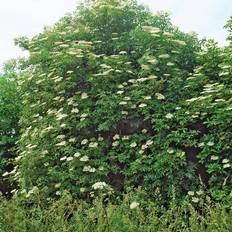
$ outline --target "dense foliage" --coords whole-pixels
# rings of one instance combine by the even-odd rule
[[[4,67],[3,74],[0,74],[0,175],[6,176],[10,172],[14,173],[13,163],[12,159],[16,156],[15,150],[15,145],[18,138],[18,134],[19,130],[18,126],[20,107],[20,101],[16,86],[15,77],[16,79],[16,68],[17,64],[15,60],[11,60],[6,63]],[[9,192],[10,183],[4,183],[1,177],[0,182],[0,192]]]
[[[121,203],[116,205],[111,203],[107,204],[100,199],[95,199],[91,205],[84,201],[74,200],[69,195],[65,195],[57,201],[54,201],[46,208],[41,205],[39,195],[38,195],[36,207],[31,208],[20,198],[8,201],[1,199],[0,204],[0,230],[4,232],[80,232],[91,232],[95,231],[100,232],[149,232],[153,231],[166,232],[175,232],[179,231],[186,232],[231,232],[232,226],[231,213],[229,213],[228,208],[220,204],[214,205],[211,202],[201,203],[202,211],[197,212],[191,204],[185,204],[180,207],[176,205],[173,200],[168,210],[163,208],[161,213],[154,201],[141,202],[139,206],[133,201],[134,197],[125,194],[124,199]]]
[[[87,1],[72,14],[64,17],[51,28],[45,28],[44,32],[30,40],[24,37],[16,40],[19,45],[30,52],[30,57],[24,62],[18,77],[18,88],[23,105],[20,121],[21,134],[19,141],[19,153],[15,160],[15,170],[4,174],[18,182],[20,189],[12,191],[17,194],[23,194],[31,200],[36,192],[40,192],[46,199],[57,198],[67,189],[74,197],[86,199],[93,197],[101,191],[117,196],[128,188],[136,188],[140,186],[149,193],[149,198],[160,198],[160,204],[167,203],[174,190],[178,200],[188,197],[196,204],[207,195],[216,200],[230,201],[232,196],[231,161],[232,120],[231,105],[231,45],[221,49],[212,41],[199,41],[196,35],[184,33],[171,24],[168,14],[160,13],[155,15],[133,1],[107,0]],[[230,21],[226,27],[230,28]]]

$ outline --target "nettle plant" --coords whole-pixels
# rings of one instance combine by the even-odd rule
[[[30,52],[30,56],[26,62],[26,68],[20,72],[18,83],[24,105],[20,123],[22,129],[19,144],[20,153],[16,160],[18,169],[12,178],[18,181],[21,188],[20,192],[31,198],[36,191],[44,192],[47,197],[58,197],[65,190],[71,192],[73,196],[86,198],[95,196],[99,191],[112,190],[118,193],[125,191],[129,187],[143,186],[153,198],[159,193],[163,201],[171,197],[174,189],[177,197],[184,197],[189,192],[202,194],[201,189],[209,189],[214,197],[221,198],[229,196],[231,183],[230,149],[231,133],[231,117],[229,80],[229,61],[224,64],[223,56],[228,54],[220,49],[218,56],[223,60],[215,78],[207,77],[208,63],[217,62],[209,59],[207,46],[199,42],[195,34],[185,34],[170,23],[169,15],[163,13],[153,14],[133,1],[104,0],[84,2],[72,15],[67,15],[51,28],[45,28],[44,32],[31,39],[23,38],[16,40],[19,45]],[[227,82],[221,73],[228,65]]]

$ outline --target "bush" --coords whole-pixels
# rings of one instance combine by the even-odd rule
[[[231,197],[231,118],[231,68],[229,59],[230,47],[220,49],[211,41],[200,42],[195,35],[183,33],[171,24],[167,14],[155,15],[133,1],[108,0],[108,1],[87,2],[71,15],[66,16],[51,28],[45,28],[44,32],[30,40],[25,38],[16,40],[19,45],[30,52],[30,56],[26,63],[26,68],[20,72],[18,83],[23,103],[23,110],[20,120],[21,134],[19,142],[20,153],[16,160],[18,171],[14,174],[21,188],[20,192],[29,197],[39,189],[47,197],[59,197],[67,189],[74,197],[87,199],[97,195],[102,191],[114,191],[121,194],[128,187],[136,188],[141,185],[153,198],[157,192],[161,193],[160,204],[168,203],[174,187],[178,200],[184,199],[188,192],[194,192],[193,201],[199,201],[200,197],[196,192],[207,191],[217,200],[230,201]]]

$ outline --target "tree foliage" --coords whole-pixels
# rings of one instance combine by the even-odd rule
[[[168,14],[153,14],[134,1],[106,0],[98,1],[86,1],[73,14],[65,16],[51,28],[47,28],[40,34],[30,40],[26,38],[18,39],[17,43],[30,52],[30,57],[24,63],[24,68],[18,76],[18,82],[23,104],[22,114],[20,119],[21,135],[19,141],[20,154],[16,159],[17,171],[14,176],[21,188],[20,192],[31,198],[34,191],[41,191],[48,197],[57,197],[67,189],[73,196],[87,198],[92,197],[100,191],[108,191],[123,192],[127,187],[134,188],[141,186],[149,192],[151,198],[161,194],[160,202],[166,202],[172,195],[174,188],[179,200],[190,192],[196,195],[193,199],[198,199],[203,191],[207,191],[215,200],[229,200],[231,196],[231,54],[231,46],[220,48],[212,41],[199,41],[196,35],[184,33],[171,24]]]

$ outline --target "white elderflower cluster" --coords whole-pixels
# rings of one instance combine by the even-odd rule
[[[159,93],[156,93],[155,96],[156,96],[158,100],[164,100],[165,98],[165,96]]]
[[[99,189],[103,189],[108,185],[104,182],[96,182],[96,183],[92,185],[92,188],[95,190]]]
[[[164,116],[168,119],[170,119],[174,117],[173,114],[169,113],[168,114]]]
[[[84,166],[83,171],[84,172],[88,172],[93,173],[97,170],[93,167],[89,166]]]
[[[134,209],[139,207],[140,204],[138,202],[134,201],[130,204],[130,209]]]
[[[138,143],[134,142],[130,144],[130,147],[133,148],[137,146],[137,144]]]
[[[89,157],[85,155],[86,156],[81,157],[80,160],[80,161],[85,162],[87,162],[89,159]]]

